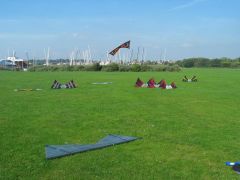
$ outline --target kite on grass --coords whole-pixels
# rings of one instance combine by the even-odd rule
[[[228,166],[231,166],[233,170],[237,172],[239,175],[240,173],[240,161],[238,162],[226,162],[227,167]]]
[[[76,88],[76,85],[73,80],[70,81],[64,84],[59,83],[57,80],[54,80],[54,81],[51,87],[53,89],[63,89],[67,88],[68,89],[72,88]]]
[[[97,85],[101,85],[112,84],[112,82],[95,82],[91,84]]]
[[[127,136],[109,134],[109,135],[98,141],[97,143],[93,144],[74,144],[54,145],[46,145],[45,147],[46,159],[52,159],[74,154],[83,152],[105,148],[107,147],[116,145],[133,141],[141,138],[136,137],[128,136]]]
[[[196,76],[194,76],[190,79],[188,79],[186,75],[185,75],[183,79],[181,80],[184,82],[197,82],[197,80]]]
[[[35,88],[37,89],[15,89],[13,90],[17,92],[20,91],[39,91],[43,89]]]

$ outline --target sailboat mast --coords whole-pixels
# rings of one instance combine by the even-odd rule
[[[142,64],[144,62],[144,58],[145,50],[143,46],[142,53]]]
[[[164,59],[163,59],[165,63],[166,59],[166,53],[167,51],[165,47],[164,54]]]
[[[137,56],[137,63],[139,59],[138,60],[139,56],[140,47],[138,47]]]

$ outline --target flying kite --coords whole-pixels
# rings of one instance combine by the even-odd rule
[[[122,44],[113,50],[108,54],[111,54],[113,57],[119,50],[119,49],[123,48],[127,48],[130,49],[130,40]]]

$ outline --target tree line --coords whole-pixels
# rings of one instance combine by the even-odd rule
[[[113,63],[106,65],[101,65],[98,63],[92,63],[94,64],[82,65],[76,65],[72,66],[68,65],[57,65],[59,66],[54,65],[46,66],[42,65],[34,66],[29,67],[29,71],[33,72],[40,71],[99,71],[112,72],[116,71],[123,72],[137,72],[156,71],[168,71],[170,72],[179,71],[182,69],[178,66],[180,65],[171,64],[165,65],[167,64],[154,64],[156,65],[150,64],[133,64],[129,65]]]
[[[140,62],[136,61],[132,64],[111,63],[107,65],[102,65],[97,61],[91,63],[93,64],[86,64],[70,66],[68,59],[63,59],[51,60],[49,66],[44,65],[45,60],[29,60],[27,68],[29,71],[110,71],[108,72],[116,71],[120,71],[124,72],[130,71],[134,72],[149,71],[179,71],[183,68],[202,67],[226,68],[240,68],[240,57],[235,59],[227,58],[218,58],[212,59],[201,57],[196,58],[190,58],[174,61],[153,61],[149,60]],[[5,66],[0,66],[0,70],[21,70],[21,68],[9,68]]]
[[[175,63],[181,67],[189,68],[194,67],[216,67],[233,68],[240,68],[240,57],[235,59],[227,58],[219,58],[211,59],[199,57],[200,58],[189,58],[181,60],[176,61]]]

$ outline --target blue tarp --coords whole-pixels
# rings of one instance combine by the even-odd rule
[[[74,144],[66,145],[46,145],[45,149],[46,155],[46,159],[52,159],[65,156],[70,155],[77,153],[93,150],[98,149],[104,148],[110,146],[116,145],[118,144],[125,143],[139,139],[140,138],[128,136],[114,135],[111,134],[100,140],[95,144],[79,145]]]

